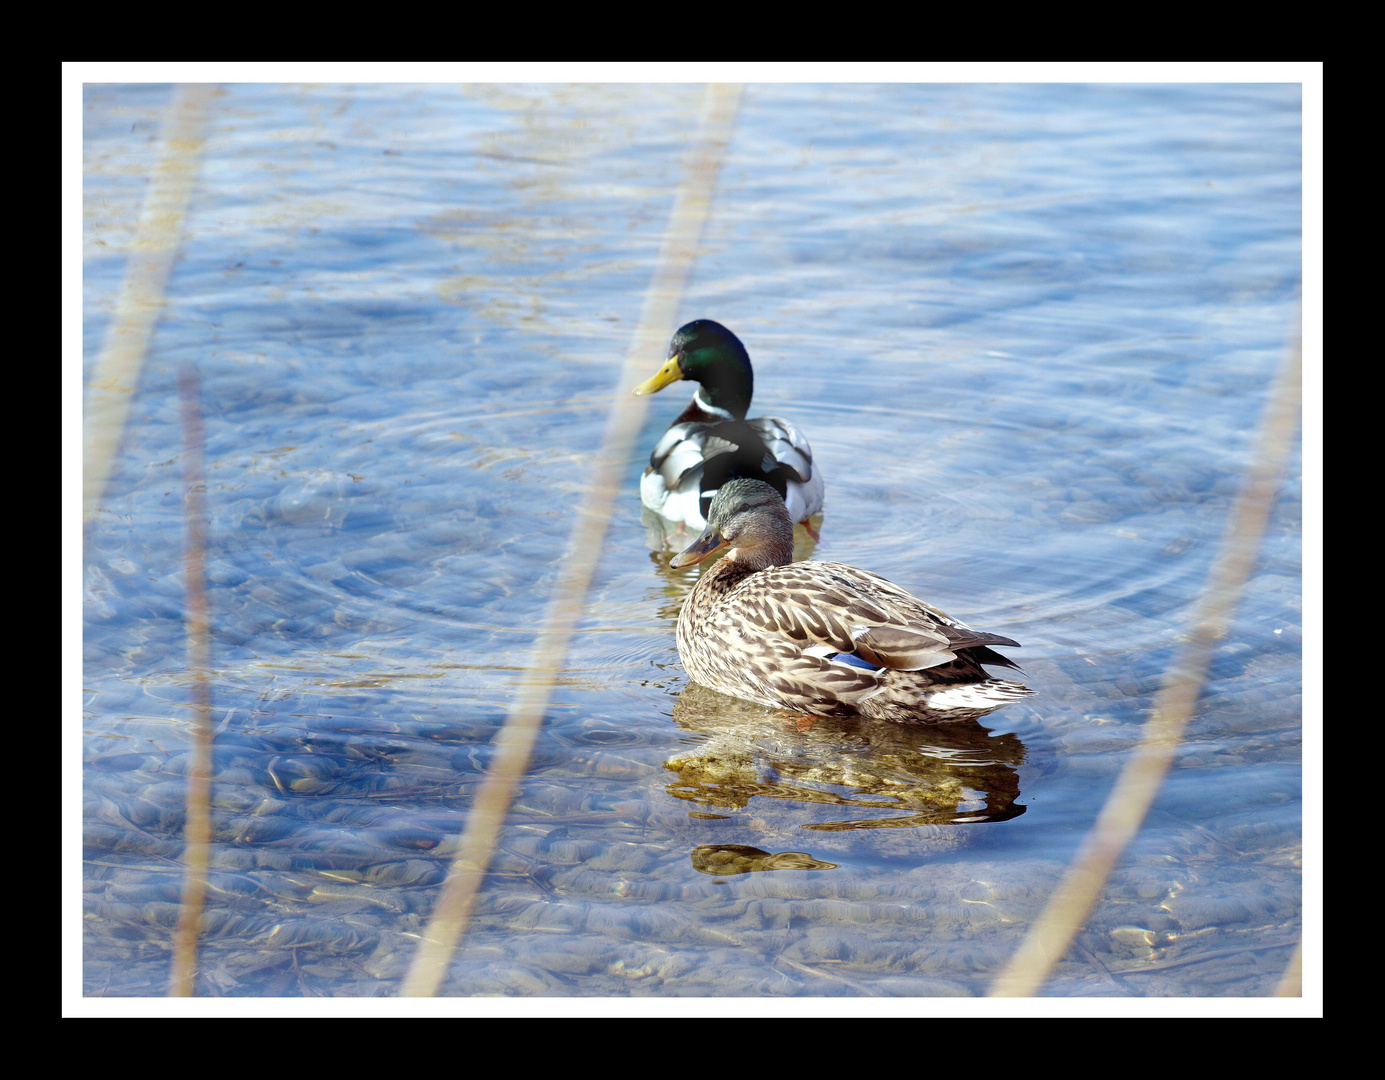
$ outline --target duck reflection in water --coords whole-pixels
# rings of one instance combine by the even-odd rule
[[[974,720],[942,725],[896,725],[851,718],[821,718],[805,727],[783,712],[725,696],[690,681],[673,705],[673,720],[697,739],[664,765],[677,777],[666,786],[672,796],[713,808],[743,809],[757,798],[774,800],[799,828],[831,831],[997,822],[1021,815],[1027,807],[1019,803],[1019,767],[1025,759],[1025,746],[1013,732],[994,736]]]
[[[779,870],[814,870],[837,869],[839,864],[822,861],[802,852],[786,852],[772,853],[748,845],[704,845],[693,850],[691,857],[693,867],[701,873],[722,877],[746,873]]]

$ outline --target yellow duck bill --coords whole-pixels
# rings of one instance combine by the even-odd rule
[[[635,396],[653,394],[674,382],[685,378],[676,356],[668,359],[664,365],[652,377],[636,386],[632,392]]]

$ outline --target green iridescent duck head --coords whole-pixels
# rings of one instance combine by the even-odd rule
[[[634,388],[635,395],[652,394],[679,380],[690,379],[702,384],[695,396],[695,403],[707,414],[725,419],[744,420],[750,405],[753,389],[753,374],[749,356],[740,340],[728,329],[713,320],[699,319],[685,325],[672,337],[666,362],[654,376]]]

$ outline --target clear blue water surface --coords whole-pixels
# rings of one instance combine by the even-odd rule
[[[810,438],[828,487],[819,543],[799,550],[880,572],[972,625],[1014,638],[1034,697],[955,730],[800,724],[690,688],[677,659],[672,625],[697,570],[673,571],[641,522],[637,482],[649,448],[687,399],[683,383],[654,398],[581,626],[468,936],[445,985],[447,994],[967,996],[984,992],[1046,900],[1130,753],[1206,579],[1268,393],[1296,324],[1301,262],[1301,97],[1297,85],[781,85],[745,88],[680,319],[715,317],[743,338],[757,367],[754,410],[792,418]],[[100,515],[86,538],[84,629],[85,993],[163,994],[177,897],[187,726],[177,374],[195,364],[205,413],[217,764],[213,887],[199,992],[258,996],[396,994],[542,620],[635,328],[703,100],[699,86],[224,86],[215,100],[185,235]],[[1297,450],[1231,632],[1218,652],[1183,752],[1142,833],[1045,994],[1254,997],[1272,992],[1301,929],[1301,481]],[[84,354],[88,379],[113,311],[170,88],[90,85],[84,93]]]

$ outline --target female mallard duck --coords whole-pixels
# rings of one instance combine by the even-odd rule
[[[676,633],[679,657],[692,679],[722,693],[802,714],[861,716],[892,720],[934,722],[977,717],[1031,693],[1023,684],[990,678],[981,665],[1018,666],[989,646],[1017,646],[1010,638],[974,631],[873,573],[835,562],[791,562],[793,521],[777,491],[757,480],[735,479],[722,486],[711,504],[708,523],[700,538],[671,561],[673,567],[692,565],[723,548],[731,549],[717,564],[705,570],[681,610]]]
[[[702,319],[685,324],[672,338],[667,361],[654,376],[633,389],[635,395],[651,394],[680,379],[692,379],[701,384],[688,406],[675,420],[657,444],[641,482],[642,504],[669,520],[703,528],[713,495],[729,479],[739,477],[758,479],[771,485],[783,498],[793,521],[805,523],[823,507],[823,479],[813,463],[810,444],[794,426],[774,416],[746,420],[753,389],[752,367],[746,349],[732,332],[712,320]]]

